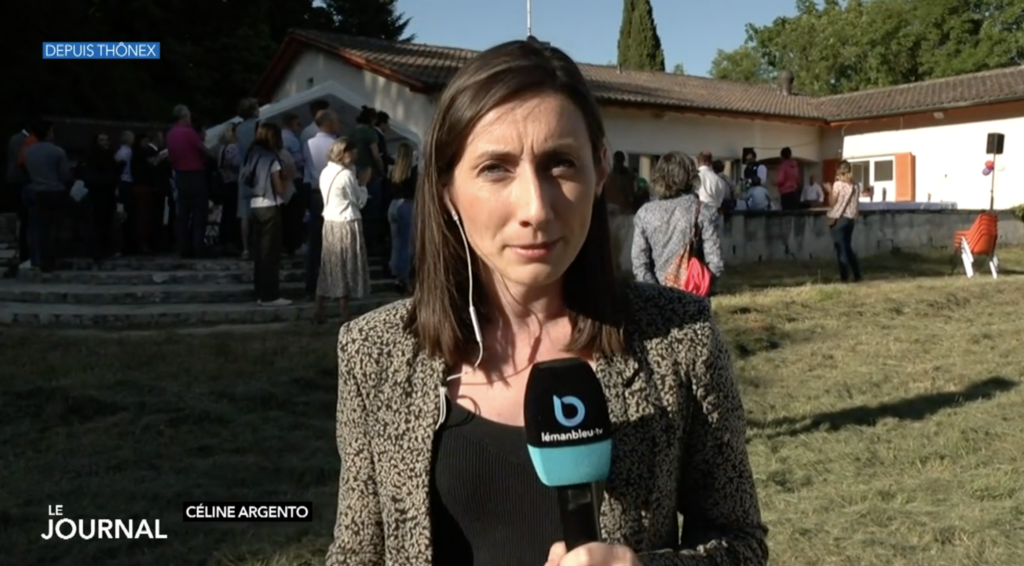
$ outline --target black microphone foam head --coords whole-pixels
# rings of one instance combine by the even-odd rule
[[[611,423],[602,386],[591,366],[584,360],[577,358],[566,358],[534,364],[527,382],[524,404],[525,429],[530,457],[541,482],[551,487],[585,484],[606,480],[611,462]]]

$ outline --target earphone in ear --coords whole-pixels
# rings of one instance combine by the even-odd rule
[[[460,223],[460,219],[455,209],[450,200],[449,201],[446,197],[445,202],[448,210],[454,220],[458,223]],[[461,230],[461,223],[460,225],[460,232]],[[465,237],[464,233],[463,235],[464,239]]]

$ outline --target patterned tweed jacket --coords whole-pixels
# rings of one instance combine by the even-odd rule
[[[601,528],[607,542],[627,545],[637,552],[644,566],[764,566],[769,554],[745,444],[745,418],[726,347],[712,320],[707,301],[664,287],[635,283],[627,291],[631,314],[625,328],[629,355],[597,357],[595,370],[604,387],[613,424],[613,459],[601,509]],[[401,327],[411,303],[401,300],[344,325],[339,335],[339,396],[337,418],[337,441],[342,463],[334,540],[327,555],[327,566],[431,566],[432,549],[428,486],[431,472],[432,443],[440,411],[439,387],[447,373],[444,361],[426,356]],[[685,523],[680,535],[679,514]]]

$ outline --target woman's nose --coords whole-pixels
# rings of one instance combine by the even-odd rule
[[[552,215],[552,203],[553,189],[552,184],[558,185],[552,177],[534,167],[520,168],[520,173],[516,181],[515,192],[515,203],[519,216],[519,224],[536,226],[550,219]]]

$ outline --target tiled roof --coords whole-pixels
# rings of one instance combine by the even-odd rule
[[[1024,67],[1014,67],[911,84],[825,97],[786,95],[772,84],[752,84],[707,78],[654,72],[620,71],[616,67],[582,64],[581,68],[597,98],[602,102],[684,109],[801,119],[828,122],[872,118],[946,109],[954,107],[1024,99]],[[290,36],[299,41],[331,52],[350,63],[387,76],[422,92],[438,92],[463,64],[478,53],[470,50],[410,43],[399,43],[368,38],[309,31],[293,31]]]

